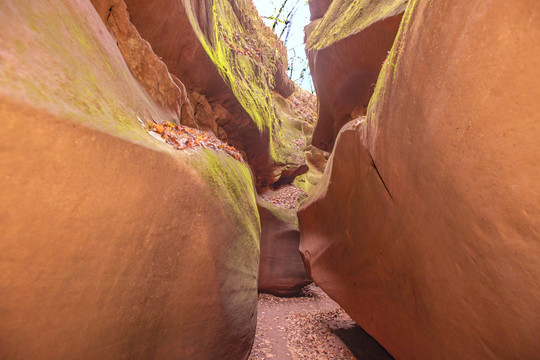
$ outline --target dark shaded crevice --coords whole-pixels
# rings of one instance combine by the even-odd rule
[[[346,345],[358,360],[392,360],[394,359],[377,341],[358,325],[348,328],[335,329],[333,331]]]
[[[106,18],[105,17],[107,24],[112,13],[113,7],[114,6],[111,6],[108,11]]]

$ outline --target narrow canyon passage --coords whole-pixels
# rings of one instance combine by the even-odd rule
[[[259,301],[257,330],[250,360],[262,360],[266,359],[287,360],[299,359],[350,360],[355,358],[351,352],[333,331],[337,329],[351,329],[355,324],[344,311],[315,285],[308,285],[298,297],[278,297],[268,294],[259,294]]]
[[[279,360],[308,359],[354,359],[353,355],[339,338],[333,333],[332,329],[352,327],[354,323],[335,302],[330,299],[320,288],[313,284],[307,285],[302,288],[300,286],[311,281],[304,275],[305,280],[285,293],[280,292],[267,278],[271,278],[274,283],[277,274],[283,274],[288,271],[291,278],[290,269],[284,268],[291,264],[274,260],[278,259],[290,261],[295,258],[298,262],[300,257],[285,257],[283,253],[279,254],[275,253],[268,257],[265,240],[274,240],[278,237],[273,234],[273,238],[266,239],[266,228],[262,227],[261,250],[262,254],[259,277],[259,287],[262,291],[277,292],[279,296],[264,293],[260,293],[258,299],[257,328],[254,343],[249,359],[254,360],[274,359]],[[289,211],[294,219],[294,214],[301,199],[308,195],[293,185],[284,185],[277,189],[268,189],[261,194],[259,202],[273,206],[274,212],[278,209],[284,212]],[[295,248],[284,247],[280,251],[294,254]],[[261,212],[263,223],[267,223],[265,213]]]
[[[537,0],[302,0],[256,1],[276,9],[262,17],[252,0],[0,0],[0,359],[159,360],[417,360],[540,359],[540,66],[540,13]],[[289,38],[297,5],[304,7],[306,26]]]
[[[259,286],[262,292],[258,298],[257,327],[254,343],[249,359],[254,360],[274,359],[281,360],[315,359],[324,360],[391,360],[392,358],[376,341],[363,331],[337,303],[330,299],[326,293],[313,283],[300,287],[312,280],[289,266],[296,260],[300,264],[296,247],[278,247],[281,253],[270,253],[266,241],[271,240],[276,246],[277,239],[284,238],[283,233],[275,232],[268,234],[266,224],[277,225],[267,220],[266,211],[260,211],[263,224],[261,242],[261,256]],[[302,200],[306,198],[307,194],[290,183],[275,189],[268,189],[262,192],[259,199],[259,207],[272,205],[274,210],[281,209],[281,217],[286,211],[295,212]],[[282,288],[277,287],[279,275],[283,276],[281,280]],[[288,290],[284,289],[283,284],[288,284]],[[269,269],[273,265],[278,268]]]
[[[375,340],[361,329],[339,305],[332,300],[318,287],[314,284],[309,284],[295,297],[280,297],[264,293],[259,295],[257,329],[249,360],[263,360],[267,359],[282,360],[315,359],[322,360],[393,360],[392,356]]]

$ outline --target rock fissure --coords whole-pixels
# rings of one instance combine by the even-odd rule
[[[394,200],[390,191],[378,169],[373,158],[371,154],[369,154],[371,162],[371,165],[374,169],[378,177],[392,201]]]

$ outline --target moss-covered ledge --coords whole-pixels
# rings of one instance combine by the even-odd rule
[[[197,11],[202,5],[189,0],[184,0],[185,8],[190,22],[198,38],[214,65],[258,130],[262,143],[268,142],[267,156],[274,165],[275,175],[264,174],[265,182],[278,181],[280,172],[285,168],[301,166],[305,161],[302,152],[290,144],[297,139],[305,139],[301,129],[294,124],[297,118],[291,119],[291,112],[284,109],[288,107],[287,100],[278,93],[277,83],[290,82],[283,70],[286,66],[286,49],[280,40],[264,25],[251,1],[241,0],[233,2],[222,0],[204,0],[207,14],[202,20]],[[291,83],[291,92],[295,89]],[[279,82],[276,76],[280,77]]]
[[[359,32],[376,22],[399,14],[403,12],[407,6],[408,0],[382,0],[378,1],[370,0],[334,0],[323,17],[315,28],[309,35],[306,45],[307,50],[321,50],[335,43]]]

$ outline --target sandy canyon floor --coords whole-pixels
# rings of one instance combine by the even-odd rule
[[[249,360],[263,360],[267,359],[280,360],[298,360],[302,359],[323,360],[389,360],[393,359],[377,342],[366,333],[348,316],[340,306],[331,299],[316,285],[312,284],[305,287],[299,297],[282,298],[267,294],[259,294],[258,322],[256,335],[252,351]]]

